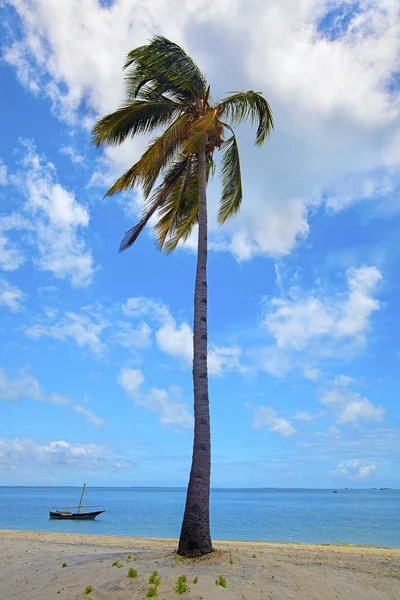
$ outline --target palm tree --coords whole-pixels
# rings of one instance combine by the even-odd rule
[[[127,138],[165,128],[162,134],[153,140],[138,162],[126,171],[107,192],[106,197],[141,185],[145,199],[142,216],[139,222],[124,235],[119,251],[124,251],[134,243],[153,215],[158,215],[154,228],[159,249],[169,253],[188,238],[194,227],[198,224],[198,246],[194,301],[193,373],[194,391],[194,439],[192,463],[178,553],[183,556],[199,556],[213,551],[210,533],[209,508],[211,452],[207,362],[207,207],[206,188],[210,177],[215,171],[214,152],[217,147],[221,152],[222,195],[217,218],[221,224],[239,211],[242,199],[241,173],[237,141],[231,125],[239,124],[248,118],[257,123],[256,146],[262,145],[274,127],[270,106],[261,94],[253,91],[237,92],[215,103],[211,100],[210,89],[203,74],[182,48],[163,37],[157,35],[148,44],[130,51],[125,62],[127,97],[122,107],[100,119],[93,128],[93,144],[97,146],[122,144]]]

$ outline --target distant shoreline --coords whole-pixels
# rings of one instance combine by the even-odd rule
[[[339,492],[352,491],[391,491],[398,492],[400,489],[389,487],[357,488],[348,487],[344,488],[337,487],[319,488],[297,487],[212,487],[211,491],[282,491],[313,491],[330,492],[335,491]],[[96,489],[119,490],[156,490],[171,491],[171,490],[184,491],[188,490],[186,486],[107,486],[92,484],[87,488]],[[12,489],[16,488],[49,489],[59,488],[66,489],[77,489],[82,487],[78,485],[0,485],[0,489]]]
[[[49,541],[53,542],[70,544],[88,542],[88,540],[96,544],[103,545],[109,545],[110,541],[121,547],[126,545],[125,541],[145,544],[149,543],[154,544],[165,543],[178,545],[178,538],[160,537],[135,536],[130,534],[108,534],[74,533],[27,530],[0,529],[0,539],[4,538],[9,539],[36,539],[44,542]],[[223,545],[236,544],[278,547],[300,547],[318,549],[318,548],[325,549],[329,548],[342,549],[391,550],[398,551],[400,557],[400,547],[379,546],[379,545],[340,543],[321,543],[273,541],[253,540],[213,540],[214,545],[223,544]],[[125,540],[121,544],[121,540]]]

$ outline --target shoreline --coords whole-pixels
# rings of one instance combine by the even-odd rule
[[[126,547],[135,542],[146,544],[158,544],[162,543],[171,544],[178,544],[178,538],[141,536],[108,534],[94,534],[29,530],[0,529],[0,538],[12,539],[35,538],[43,537],[42,541],[47,541],[70,544],[77,543],[81,543],[85,541],[86,545],[103,545],[103,541],[110,545],[110,541],[113,546]],[[400,557],[400,547],[394,547],[365,544],[354,544],[337,542],[323,543],[298,542],[251,540],[245,540],[237,539],[233,540],[219,539],[213,539],[213,545],[219,545],[240,544],[247,545],[279,547],[302,547],[311,549],[328,548],[361,549],[398,551]]]
[[[144,600],[150,587],[149,576],[156,570],[161,581],[157,587],[157,597],[161,600],[177,599],[175,588],[179,577],[186,576],[189,589],[183,596],[186,600],[210,600],[226,598],[230,600],[258,600],[262,599],[287,600],[393,600],[400,597],[400,548],[390,548],[273,542],[213,541],[215,552],[196,559],[184,559],[176,555],[177,539],[26,531],[0,530],[0,597],[24,600],[77,600],[87,596],[92,600]],[[215,583],[220,577],[226,580],[226,589]],[[129,569],[135,574],[135,578],[129,577]]]

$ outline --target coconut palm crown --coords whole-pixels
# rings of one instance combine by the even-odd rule
[[[255,144],[261,147],[273,129],[273,120],[270,106],[260,93],[252,91],[234,93],[214,103],[205,76],[181,47],[161,36],[156,36],[148,44],[131,50],[124,65],[127,97],[122,107],[100,119],[93,128],[93,144],[97,146],[115,146],[139,134],[158,133],[139,160],[121,176],[107,192],[106,196],[140,187],[144,194],[143,212],[139,222],[126,233],[120,245],[120,251],[127,249],[134,243],[153,215],[156,215],[155,232],[158,247],[168,253],[174,250],[180,241],[186,241],[194,226],[198,224],[198,251],[195,290],[194,315],[194,349],[193,370],[194,392],[194,440],[192,464],[184,517],[178,551],[181,555],[194,556],[213,551],[210,535],[209,518],[210,467],[211,458],[207,363],[207,208],[206,189],[210,176],[215,173],[214,150],[221,150],[222,191],[217,218],[221,224],[239,211],[242,200],[242,188],[240,162],[237,141],[232,127],[248,119],[257,126]]]

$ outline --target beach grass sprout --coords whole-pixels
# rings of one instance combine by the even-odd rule
[[[146,598],[152,598],[157,596],[157,588],[155,587],[149,587],[146,594]]]
[[[227,587],[227,583],[226,578],[220,575],[216,581],[216,585],[225,588]]]
[[[153,571],[150,576],[149,579],[149,584],[151,584],[157,587],[159,586],[161,579],[159,576],[157,571]]]
[[[114,567],[121,568],[123,567],[123,563],[122,565],[117,559],[112,565]]]
[[[183,575],[178,577],[177,582],[175,588],[175,592],[180,595],[187,592],[190,592],[190,589],[187,584],[187,579],[186,575]]]
[[[138,575],[138,571],[132,568],[129,568],[128,572],[127,577],[132,578],[136,578]]]
[[[91,585],[88,585],[84,590],[83,595],[88,595],[95,590],[93,588]]]

